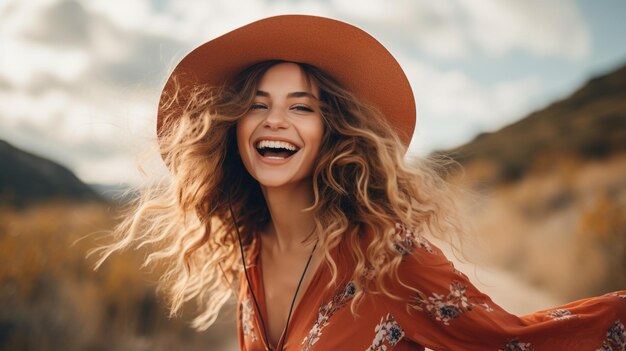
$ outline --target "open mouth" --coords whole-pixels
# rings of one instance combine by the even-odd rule
[[[262,157],[270,159],[285,159],[290,157],[294,154],[300,150],[296,145],[284,141],[266,140],[262,140],[257,143],[256,148],[257,151]]]

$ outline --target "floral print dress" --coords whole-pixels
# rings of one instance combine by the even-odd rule
[[[332,276],[327,264],[320,264],[292,314],[284,351],[325,351],[334,350],[393,351],[423,350],[427,348],[437,351],[480,350],[500,351],[555,350],[626,351],[626,291],[619,291],[520,316],[510,314],[477,289],[462,272],[458,271],[439,249],[417,232],[397,223],[396,232],[398,241],[396,247],[404,257],[399,269],[400,279],[413,289],[392,282],[386,287],[401,298],[397,300],[378,294],[365,294],[357,309],[354,317],[350,310],[350,302],[356,292],[354,284],[346,279],[342,279],[330,289],[325,289]],[[261,324],[243,273],[238,294],[238,337],[241,350],[248,351],[266,350]],[[258,264],[259,244],[257,239],[250,249],[248,271],[261,313],[267,315],[261,269]],[[332,254],[340,271],[340,276],[348,277],[355,267],[347,252],[335,249]],[[368,233],[364,233],[363,240],[368,240]]]

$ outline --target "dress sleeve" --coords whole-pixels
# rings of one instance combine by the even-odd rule
[[[436,351],[453,350],[520,350],[598,350],[603,351],[626,350],[626,290],[575,301],[567,304],[521,316],[512,315],[493,302],[490,297],[479,291],[462,272],[458,271],[439,249],[424,237],[400,225],[396,228],[402,243],[396,247],[404,254],[404,259],[399,268],[399,277],[410,289],[397,283],[390,283],[391,290],[399,296],[400,300],[389,298],[384,299],[390,314],[387,319],[396,323],[403,333],[403,337]]]

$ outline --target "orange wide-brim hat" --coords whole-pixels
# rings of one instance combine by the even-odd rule
[[[386,48],[368,33],[353,25],[333,19],[308,15],[280,15],[259,20],[243,26],[205,43],[188,53],[175,68],[168,79],[162,92],[157,118],[157,136],[161,133],[166,113],[164,99],[175,91],[184,93],[178,97],[177,106],[185,106],[184,92],[198,85],[220,86],[251,65],[265,60],[282,60],[310,64],[326,72],[363,101],[378,108],[394,128],[405,146],[409,144],[415,127],[416,113],[415,101],[410,84],[400,65]]]

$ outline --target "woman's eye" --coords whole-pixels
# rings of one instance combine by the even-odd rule
[[[250,110],[261,109],[267,108],[266,107],[266,106],[262,104],[258,103],[255,103],[250,106]]]
[[[314,111],[310,108],[306,106],[298,105],[300,106],[294,106],[293,109],[300,111],[312,112]]]

